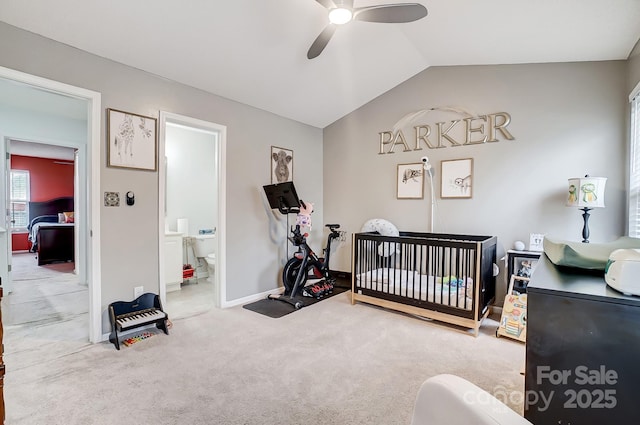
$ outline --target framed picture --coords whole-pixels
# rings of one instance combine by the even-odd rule
[[[540,258],[541,253],[535,252],[519,252],[509,251],[508,256],[509,261],[508,268],[508,273],[509,277],[514,279],[514,289],[521,293],[526,292],[526,288],[528,281]]]
[[[271,174],[271,183],[273,184],[293,181],[293,151],[291,150],[274,146],[271,146],[270,164]]]
[[[112,109],[107,109],[107,137],[108,143],[107,166],[123,168],[156,171],[157,167],[157,120],[154,118]]]
[[[473,158],[466,158],[468,159],[448,160],[441,161],[441,198],[472,198]]]
[[[530,238],[529,251],[543,251],[544,247],[543,248],[544,234],[531,233]]]
[[[397,169],[397,199],[423,199],[424,171],[422,163],[411,163],[409,164],[398,164]]]

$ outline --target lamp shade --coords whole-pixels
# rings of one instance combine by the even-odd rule
[[[604,199],[606,182],[607,178],[599,177],[592,177],[587,176],[580,178],[572,178],[568,179],[569,187],[567,201],[567,206],[583,208],[604,208],[605,206]]]

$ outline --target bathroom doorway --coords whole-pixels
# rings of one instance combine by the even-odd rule
[[[172,318],[186,317],[204,312],[216,307],[226,307],[226,289],[224,285],[224,260],[225,208],[224,161],[226,138],[226,128],[216,124],[174,114],[161,112],[159,154],[161,159],[159,176],[160,270],[160,291],[164,307]]]

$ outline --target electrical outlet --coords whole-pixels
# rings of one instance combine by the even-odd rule
[[[144,290],[144,288],[143,286],[139,286],[134,288],[134,298],[136,298],[143,294]]]

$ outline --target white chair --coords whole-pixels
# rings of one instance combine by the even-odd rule
[[[519,415],[499,400],[484,390],[460,377],[447,374],[441,374],[428,379],[422,384],[416,399],[411,425],[532,425],[531,423]]]

